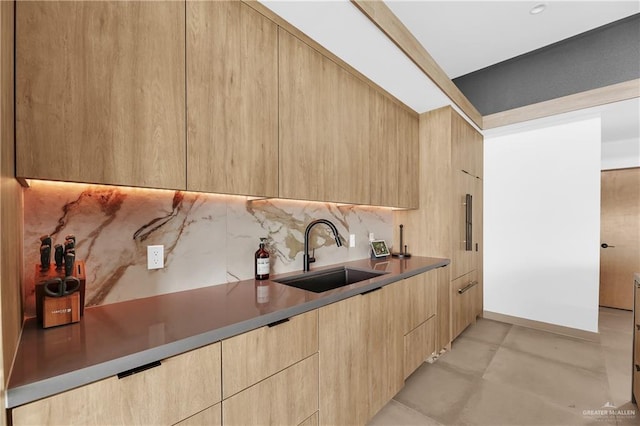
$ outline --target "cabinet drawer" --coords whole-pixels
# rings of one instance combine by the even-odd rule
[[[296,425],[302,423],[318,410],[318,354],[315,354],[294,365],[223,401],[222,410],[225,425],[261,425],[265,424],[280,425]]]
[[[475,305],[473,298],[477,296],[477,274],[475,270],[451,282],[451,297],[452,339],[454,339],[472,322],[475,317],[474,307]]]
[[[278,372],[318,351],[317,309],[291,318],[287,321],[273,326],[267,326],[233,337],[222,342],[222,353],[223,397],[227,398],[252,385]]]
[[[178,423],[175,426],[222,426],[222,420],[221,403],[219,403],[194,415],[185,420]]]
[[[14,425],[68,424],[73,425],[136,424],[175,424],[221,401],[220,367],[220,342],[161,361],[161,365],[120,379],[116,376],[18,407],[12,411]]]
[[[420,325],[408,334],[404,336],[404,375],[405,379],[411,375],[425,360],[429,356],[436,350],[435,344],[436,340],[436,327],[437,321],[436,316],[432,316],[431,318]]]

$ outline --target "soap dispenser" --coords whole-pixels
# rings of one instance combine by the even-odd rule
[[[259,249],[255,253],[255,280],[265,280],[269,279],[270,265],[270,259],[269,253],[265,248],[267,238],[260,238],[260,242]]]

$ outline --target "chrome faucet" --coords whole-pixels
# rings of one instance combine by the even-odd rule
[[[309,264],[315,262],[315,258],[313,256],[309,256],[309,235],[312,228],[316,225],[321,223],[325,224],[330,227],[333,233],[336,243],[337,247],[343,246],[342,245],[339,234],[334,224],[328,220],[324,219],[319,219],[311,222],[307,227],[305,231],[304,242],[303,269],[304,272],[309,271]]]

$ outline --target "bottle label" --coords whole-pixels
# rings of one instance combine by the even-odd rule
[[[269,258],[259,258],[256,260],[257,264],[257,274],[260,275],[265,275],[269,274],[270,270],[270,265]]]

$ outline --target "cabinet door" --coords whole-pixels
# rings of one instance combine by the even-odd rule
[[[320,397],[320,424],[327,425],[350,424],[366,424],[403,386],[403,350],[402,321],[397,309],[400,304],[403,281],[359,296],[355,296],[319,309]]]
[[[187,185],[188,190],[266,196],[278,196],[278,137],[277,118],[278,114],[277,71],[278,64],[277,43],[277,25],[243,3],[232,1],[188,1],[187,6],[187,89],[188,96]]]
[[[185,158],[185,6],[179,2],[110,1],[90,2],[21,2],[16,5],[16,151],[17,177],[177,189],[186,189]]]
[[[220,373],[221,365],[220,342],[161,361],[161,365],[120,379],[116,376],[106,379],[21,406],[12,411],[13,425],[53,424],[86,425],[125,424],[175,424],[221,401],[221,390]]]
[[[368,401],[368,379],[367,375],[368,363],[366,323],[367,317],[366,298],[362,296],[355,296],[319,309],[319,371],[321,372],[319,382],[319,413],[321,425],[361,425],[367,423]]]
[[[399,282],[383,287],[383,288],[359,297],[364,297],[367,311],[366,326],[367,354],[365,358],[367,363],[368,389],[365,393],[369,397],[367,411],[367,422],[399,392],[403,385],[403,339],[401,318],[397,311],[401,301],[404,282]],[[361,353],[360,358],[364,361]]]
[[[431,317],[436,314],[437,296],[437,271],[433,270],[428,272],[411,277],[404,280],[403,297],[402,309],[404,313],[404,323],[403,332],[407,334]]]
[[[372,89],[364,82],[287,32],[279,28],[279,197],[288,198],[366,204],[370,203],[369,145],[370,133],[369,112]]]
[[[482,177],[483,159],[482,135],[473,128],[467,121],[452,110],[451,112],[452,118],[451,122],[452,152],[452,162],[455,170],[464,171],[474,176],[478,177]]]
[[[462,171],[454,171],[452,178],[454,182],[454,191],[453,210],[451,220],[453,221],[452,228],[452,278],[455,279],[471,271],[476,269],[477,259],[475,248],[476,242],[474,236],[482,226],[474,221],[477,220],[477,213],[482,207],[482,202],[476,195],[476,178]],[[467,194],[471,196],[471,216],[468,216]],[[471,240],[469,249],[466,245],[469,237],[467,233],[467,226],[471,226]]]
[[[371,199],[370,204],[375,205],[410,208],[418,207],[418,121],[417,117],[385,96],[372,90],[372,103],[370,111],[371,134],[370,143],[370,168],[372,172],[370,185]]]

